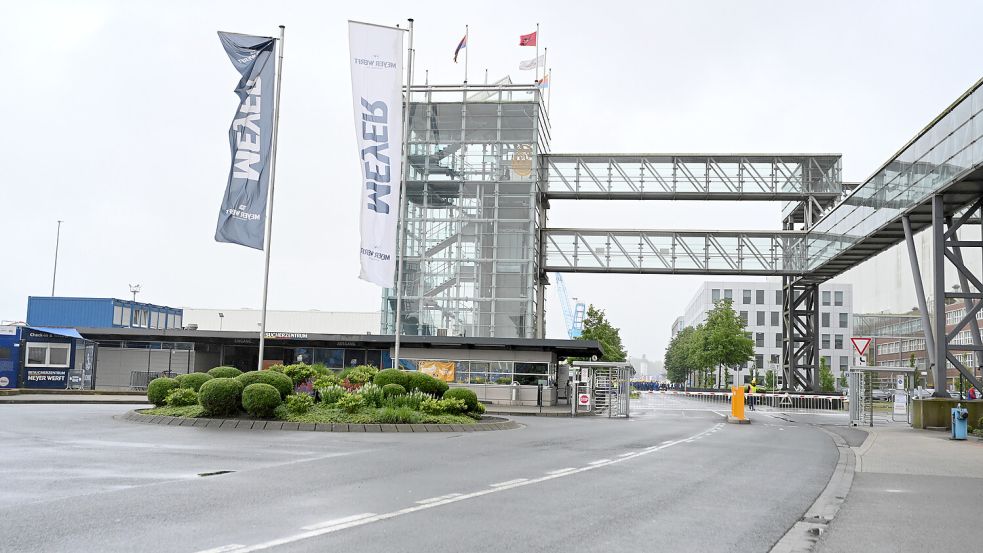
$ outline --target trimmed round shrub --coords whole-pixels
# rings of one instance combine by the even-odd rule
[[[197,392],[199,392],[202,385],[214,377],[206,373],[195,373],[191,373],[178,375],[176,378],[181,388],[189,388]]]
[[[241,399],[244,388],[242,382],[232,378],[213,378],[203,383],[199,391],[199,403],[203,407],[205,416],[230,416],[235,415],[240,411]]]
[[[448,390],[449,386],[444,382],[430,375],[420,372],[407,372],[408,385],[405,386],[408,390],[417,389],[424,393],[430,394],[439,398]]]
[[[382,385],[382,390],[384,397],[388,397],[404,395],[406,392],[405,388],[402,385],[393,383]]]
[[[268,418],[272,416],[274,411],[281,403],[281,398],[279,390],[270,384],[260,383],[255,383],[245,387],[242,393],[242,406],[246,412],[255,417],[264,418]]]
[[[305,394],[294,394],[287,397],[285,405],[287,411],[294,415],[299,415],[307,413],[314,405],[314,399],[312,396]]]
[[[319,374],[316,369],[309,365],[302,363],[284,366],[283,373],[292,379],[294,386],[300,385],[302,383],[317,378]]]
[[[215,378],[235,378],[242,374],[242,371],[234,367],[228,366],[218,366],[207,371],[208,374]]]
[[[409,379],[406,373],[398,369],[391,368],[389,369],[384,369],[376,374],[373,379],[373,383],[380,387],[384,387],[388,384],[396,384],[401,386],[405,389],[409,381]]]
[[[152,380],[149,384],[147,390],[147,397],[150,402],[159,407],[165,405],[166,399],[169,392],[179,387],[178,380],[171,378],[162,377]]]
[[[292,380],[283,373],[272,370],[264,370],[260,371],[252,371],[246,372],[235,378],[242,383],[244,387],[254,384],[259,383],[269,384],[279,391],[281,399],[285,399],[289,395],[293,393],[294,387]]]
[[[170,391],[167,396],[165,402],[168,406],[175,407],[180,407],[194,405],[198,405],[198,395],[195,391],[188,388],[182,388],[178,387]]]
[[[446,399],[451,398],[463,400],[465,403],[469,412],[478,410],[478,400],[476,394],[472,390],[464,388],[455,388],[447,391],[443,394],[443,398]]]

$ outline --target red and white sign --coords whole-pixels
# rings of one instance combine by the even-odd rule
[[[867,350],[872,339],[865,337],[854,337],[850,339],[855,349],[860,357],[864,356]]]
[[[590,395],[587,393],[579,393],[578,396],[578,405],[581,406],[586,407],[590,405]]]

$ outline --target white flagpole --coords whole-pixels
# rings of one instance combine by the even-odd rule
[[[403,173],[400,192],[399,231],[397,258],[397,272],[395,286],[396,305],[395,340],[393,362],[393,368],[399,368],[399,354],[402,330],[401,326],[402,310],[402,287],[401,282],[403,270],[405,237],[406,233],[407,191],[406,183],[409,173],[408,153],[409,149],[410,106],[414,56],[413,43],[413,35],[414,19],[408,19],[409,25],[409,44],[407,52],[407,81],[404,111],[403,132]]]
[[[547,67],[546,63],[548,54],[548,48],[544,47],[543,61],[544,73],[544,79],[547,72],[546,67]],[[538,57],[537,59],[537,64],[538,62]],[[537,81],[537,85],[539,84]]]
[[[470,49],[468,42],[469,42],[469,25],[466,24],[465,47],[464,81],[465,86],[468,82],[468,59],[469,55],[468,53]]]
[[[538,81],[539,77],[539,72],[538,74],[539,66],[539,45],[540,41],[539,30],[539,22],[536,25],[536,31],[535,35],[536,41],[536,63],[535,76],[535,80]]]
[[[285,26],[279,25],[280,33],[278,48],[278,56],[274,113],[274,126],[272,135],[271,154],[271,168],[266,219],[265,254],[265,264],[263,284],[258,366],[257,370],[262,370],[264,357],[269,276],[273,212],[276,161],[278,134],[278,127],[280,111],[280,99]]]

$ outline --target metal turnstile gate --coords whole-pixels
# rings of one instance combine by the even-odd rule
[[[633,368],[628,363],[596,362],[576,362],[573,367],[578,378],[577,386],[578,390],[588,389],[591,397],[591,413],[595,415],[606,415],[610,417],[629,417],[630,411],[630,387]]]

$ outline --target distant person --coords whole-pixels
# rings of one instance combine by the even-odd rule
[[[969,400],[973,400],[980,399],[980,392],[974,387],[970,387],[968,391],[967,397]]]
[[[747,404],[749,410],[754,411],[756,399],[754,395],[757,391],[756,379],[752,379],[750,384],[746,386],[747,394]]]

